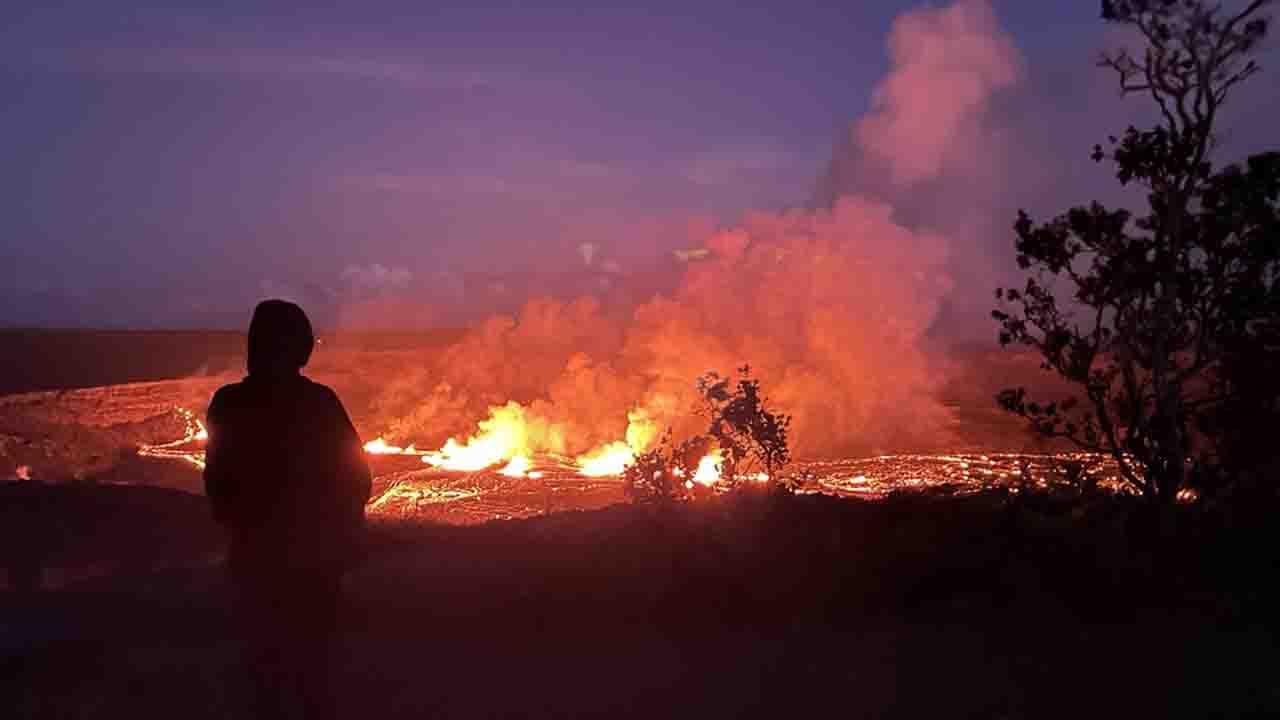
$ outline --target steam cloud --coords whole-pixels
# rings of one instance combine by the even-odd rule
[[[339,285],[331,294],[336,302],[334,326],[344,330],[357,330],[424,329],[439,324],[441,317],[438,307],[442,298],[439,292],[430,297],[423,289],[442,286],[440,275],[424,278],[403,267],[373,263],[366,265],[348,265],[341,273]]]
[[[994,93],[1015,84],[1019,75],[1020,57],[1011,40],[1001,32],[994,14],[987,0],[961,0],[946,8],[909,12],[896,20],[888,42],[894,68],[875,90],[872,113],[858,123],[855,130],[857,145],[886,164],[896,185],[907,185],[936,177],[945,163],[958,161],[957,154],[976,152],[975,144],[964,140],[967,126],[981,117]]]
[[[349,265],[342,271],[342,279],[356,295],[365,295],[390,290],[402,289],[408,285],[412,279],[412,272],[402,267],[389,267],[375,263],[367,266]]]
[[[794,415],[793,442],[798,456],[815,457],[942,447],[949,443],[950,412],[936,399],[940,376],[922,342],[953,282],[947,263],[953,240],[927,229],[908,227],[898,219],[892,199],[844,194],[822,209],[748,213],[738,226],[710,233],[679,269],[678,289],[628,309],[608,309],[591,297],[570,301],[531,299],[517,315],[491,317],[427,366],[390,384],[379,401],[382,416],[391,418],[390,435],[424,445],[473,431],[476,422],[511,401],[522,403],[535,449],[574,454],[626,437],[629,413],[680,433],[704,428],[687,413],[696,401],[693,380],[708,370],[727,372],[749,362],[775,405]],[[985,0],[960,0],[947,8],[915,11],[896,20],[889,42],[894,67],[876,92],[873,112],[854,126],[853,139],[862,155],[885,163],[897,185],[932,179],[958,163],[956,139],[996,92],[1017,81],[1018,55]]]

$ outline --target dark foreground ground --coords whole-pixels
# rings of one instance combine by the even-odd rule
[[[353,577],[336,688],[340,713],[348,717],[942,717],[1019,718],[1268,716],[1280,713],[1275,617],[1276,536],[1265,522],[1241,516],[1192,517],[1192,509],[1158,532],[1111,499],[1084,503],[992,493],[964,498],[901,497],[873,503],[812,496],[775,501],[757,496],[665,510],[629,505],[469,527],[400,524],[375,526],[368,565]],[[63,578],[57,590],[0,594],[0,715],[18,718],[237,718],[237,634],[228,619],[229,592],[216,565],[220,541],[198,496],[161,488],[27,484],[0,486],[3,520],[40,517],[43,524],[0,522],[5,563],[19,577],[23,557],[52,552],[101,559],[117,554],[133,560],[93,579]],[[1153,552],[1133,540],[1154,531],[1165,536],[1168,552]]]
[[[376,525],[366,567],[352,577],[336,687],[340,714],[349,717],[941,717],[1016,718],[1273,716],[1280,714],[1275,581],[1280,550],[1268,505],[1249,518],[1187,509],[1170,526],[1154,531],[1117,501],[1065,502],[990,492],[966,498],[899,497],[873,503],[808,496],[781,503],[742,499],[667,511],[625,505],[461,528],[400,521]],[[174,407],[202,408],[212,390],[241,365],[237,335],[8,334],[0,393],[179,377],[186,380],[0,398],[0,480],[27,466],[35,480],[0,485],[0,718],[242,718],[238,684],[239,637],[229,619],[230,592],[219,569],[221,543],[192,470],[179,463],[145,462],[133,449],[183,435]],[[376,337],[327,342],[316,354],[319,376],[339,389],[361,428],[372,436],[383,429],[371,407],[385,381],[447,343],[447,337]],[[975,352],[957,358],[944,394],[969,444],[1009,443],[1008,420],[990,408],[995,381],[1011,382],[1036,368],[1016,356]],[[1166,535],[1162,553],[1135,539]]]

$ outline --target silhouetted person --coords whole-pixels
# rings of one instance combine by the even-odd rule
[[[203,477],[215,518],[230,533],[228,567],[239,592],[239,620],[248,636],[248,664],[254,680],[254,700],[259,716],[321,718],[333,713],[329,687],[330,649],[338,622],[342,576],[358,558],[365,505],[370,493],[370,473],[356,431],[335,392],[300,375],[314,348],[312,326],[300,306],[270,299],[257,305],[248,331],[247,378],[217,390],[208,409],[207,465]]]

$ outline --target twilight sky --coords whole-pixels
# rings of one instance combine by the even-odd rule
[[[226,1],[210,7],[122,2],[47,3],[0,11],[0,120],[7,149],[0,170],[0,326],[238,326],[254,299],[277,294],[339,306],[388,294],[402,299],[399,312],[423,304],[418,324],[457,322],[492,300],[468,298],[476,275],[550,277],[587,267],[621,273],[652,266],[678,248],[697,246],[705,229],[752,211],[804,207],[819,201],[821,179],[891,65],[886,43],[894,18],[922,2],[773,2],[748,9],[719,1],[652,3],[643,11],[594,2],[579,4],[365,2],[318,9],[307,3]],[[1017,170],[1019,156],[1035,157],[1033,175],[1007,203],[1037,205],[1036,192],[1106,183],[1106,174],[1087,176],[1086,149],[1127,120],[1098,110],[1115,99],[1111,81],[1090,65],[1107,36],[1093,1],[1043,2],[994,1],[1000,25],[1020,54],[1026,80],[994,103],[1009,141],[997,164]],[[1238,152],[1260,146],[1265,117],[1276,117],[1275,75],[1265,74],[1250,86],[1225,148]],[[1000,232],[964,252],[992,257],[1013,242]],[[1042,210],[1057,210],[1088,196],[1055,197]],[[994,214],[989,227],[1007,229],[1011,216]]]

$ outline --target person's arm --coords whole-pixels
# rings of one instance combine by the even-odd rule
[[[231,510],[235,493],[235,478],[230,466],[224,417],[226,398],[223,390],[219,390],[212,399],[206,415],[206,427],[208,434],[205,463],[203,474],[205,493],[209,500],[215,520],[224,527],[232,523]]]
[[[359,436],[349,416],[337,395],[330,390],[336,420],[339,430],[340,471],[338,480],[344,500],[350,503],[351,510],[361,513],[370,496],[372,487],[372,475]]]

